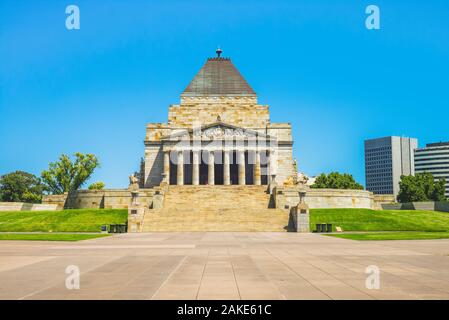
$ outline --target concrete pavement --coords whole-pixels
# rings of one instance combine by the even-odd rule
[[[449,299],[449,240],[360,242],[312,234],[280,233],[235,233],[200,232],[196,233],[165,233],[127,234],[79,242],[0,241],[0,299]],[[76,265],[80,271],[80,289],[67,290],[65,283],[68,276],[65,271],[68,265]],[[365,283],[367,276],[365,270],[370,264],[380,268],[380,289],[367,289]]]

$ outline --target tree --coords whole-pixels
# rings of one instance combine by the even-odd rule
[[[100,181],[98,182],[96,182],[89,185],[88,188],[90,190],[103,190],[105,186],[105,183]]]
[[[435,187],[432,193],[431,199],[433,199],[433,201],[446,201],[447,199],[445,195],[446,190],[445,186],[446,182],[447,181],[443,178],[435,182]]]
[[[73,163],[70,157],[64,154],[60,156],[59,161],[50,163],[48,170],[44,170],[41,174],[42,180],[46,184],[48,191],[54,194],[62,194],[66,192],[76,191],[88,180],[96,168],[99,167],[99,162],[95,155],[91,154],[74,153],[75,159]]]
[[[414,176],[401,176],[401,180],[399,184],[400,188],[397,198],[398,202],[404,203],[405,202],[434,201],[442,201],[446,200],[445,193],[445,179],[440,179],[436,181],[431,173],[418,173]]]
[[[332,172],[327,175],[323,173],[316,178],[315,183],[310,188],[320,188],[341,189],[350,189],[363,190],[364,188],[363,186],[355,181],[352,175],[348,174],[341,174],[337,172]]]
[[[44,186],[39,178],[32,174],[22,171],[16,171],[4,175],[0,177],[0,201],[13,202],[18,202],[37,203],[41,202]]]

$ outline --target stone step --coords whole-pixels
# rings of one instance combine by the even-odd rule
[[[288,213],[278,209],[252,210],[243,213],[242,210],[224,210],[220,212],[212,211],[186,212],[182,213],[175,211],[164,209],[159,209],[147,214],[144,221],[143,232],[198,231],[252,231],[281,232],[285,231],[288,223]]]
[[[270,196],[266,191],[267,186],[242,186],[238,185],[226,186],[219,185],[215,186],[169,186],[165,194],[163,208],[147,211],[144,219],[143,232],[172,231],[274,231],[278,232],[284,231],[288,221],[288,213],[281,210],[268,208]]]
[[[188,214],[198,214],[196,215],[205,214],[228,215],[245,216],[249,214],[256,216],[262,216],[272,214],[276,214],[275,209],[249,209],[227,208],[213,209],[205,208],[207,209],[201,208],[192,208],[187,210],[183,208],[165,208],[161,210],[160,215],[177,214],[187,215]],[[148,211],[148,216],[156,216],[157,213],[153,213],[154,210]]]

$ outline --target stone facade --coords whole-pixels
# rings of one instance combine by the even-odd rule
[[[228,58],[209,58],[181,95],[179,104],[169,106],[167,123],[149,123],[146,127],[144,160],[141,166],[140,177],[130,176],[130,187],[126,190],[81,190],[64,196],[46,197],[44,202],[57,203],[66,208],[128,208],[128,232],[208,231],[284,231],[289,228],[291,219],[297,232],[309,232],[309,208],[375,208],[377,201],[371,192],[356,190],[309,189],[298,174],[292,156],[293,139],[291,124],[285,122],[277,123],[271,122],[269,107],[258,103],[257,95],[243,78]]]
[[[389,197],[374,195],[370,191],[356,190],[315,189],[309,189],[306,194],[305,199],[310,208],[366,208],[379,210],[388,208],[386,204],[393,203],[394,196]],[[43,204],[50,204],[55,205],[58,210],[65,208],[110,208],[115,209],[124,208],[128,208],[131,201],[131,191],[124,189],[98,191],[96,190],[80,190],[71,194],[69,202],[68,195],[48,195],[43,197]],[[289,209],[298,204],[299,198],[298,191],[296,186],[277,186],[273,196],[276,201],[277,207],[283,209]],[[141,204],[149,208],[161,208],[163,201],[163,194],[155,195],[157,188],[150,189],[139,189]],[[390,207],[394,209],[400,209],[400,203],[398,207]],[[3,203],[13,207],[9,203]],[[18,207],[17,202],[14,206]]]
[[[373,197],[374,205],[374,209],[377,210],[382,210],[384,205],[388,204],[392,204],[396,203],[396,198],[393,194],[389,195],[382,195],[374,194]]]
[[[48,195],[44,196],[42,202],[45,204],[54,204],[60,209],[83,209],[87,208],[100,209],[127,209],[131,201],[131,192],[126,189],[108,189],[106,190],[78,190],[69,194],[57,195]],[[142,205],[149,206],[151,205],[154,190],[150,189],[151,190],[142,189],[141,192],[142,196],[140,198]]]
[[[376,201],[372,192],[361,190],[349,190],[327,189],[316,189],[308,188],[304,200],[310,209],[323,208],[357,208],[376,209]],[[278,209],[290,210],[300,202],[299,192],[301,191],[301,187],[297,185],[291,186],[279,186],[274,189],[273,194],[275,204]]]
[[[49,204],[45,203],[41,204],[30,203],[16,202],[0,202],[0,211],[54,211],[59,209],[57,204]]]
[[[57,205],[56,206],[57,210],[61,210],[64,209],[67,198],[67,193],[59,195],[43,195],[42,199],[42,203],[45,204]]]
[[[271,123],[268,106],[258,104],[256,95],[228,58],[209,58],[204,66],[181,95],[181,104],[169,106],[168,123],[151,123],[147,125],[145,140],[144,188],[150,188],[160,185],[165,176],[168,184],[184,185],[219,184],[227,185],[238,184],[268,184],[274,177],[279,184],[294,174],[292,151],[293,142],[290,123]]]

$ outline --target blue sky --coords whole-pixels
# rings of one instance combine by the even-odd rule
[[[392,135],[417,137],[420,145],[449,139],[449,1],[357,1],[339,0],[317,1],[199,1],[193,2],[101,0],[45,1],[1,0],[0,7],[0,175],[15,170],[23,170],[38,174],[63,153],[72,154],[77,151],[97,154],[102,164],[90,181],[104,181],[109,188],[125,187],[128,182],[127,176],[137,169],[144,149],[143,143],[146,122],[166,122],[169,104],[179,103],[179,95],[209,56],[213,56],[217,45],[222,47],[224,56],[230,56],[234,63],[258,94],[260,104],[269,104],[272,122],[292,122],[295,142],[294,151],[300,170],[312,175],[335,170],[352,174],[364,184],[363,139]],[[65,7],[70,4],[78,5],[81,12],[81,30],[69,31],[65,28]],[[379,5],[381,12],[381,30],[366,30],[365,25],[365,7],[370,4]]]

